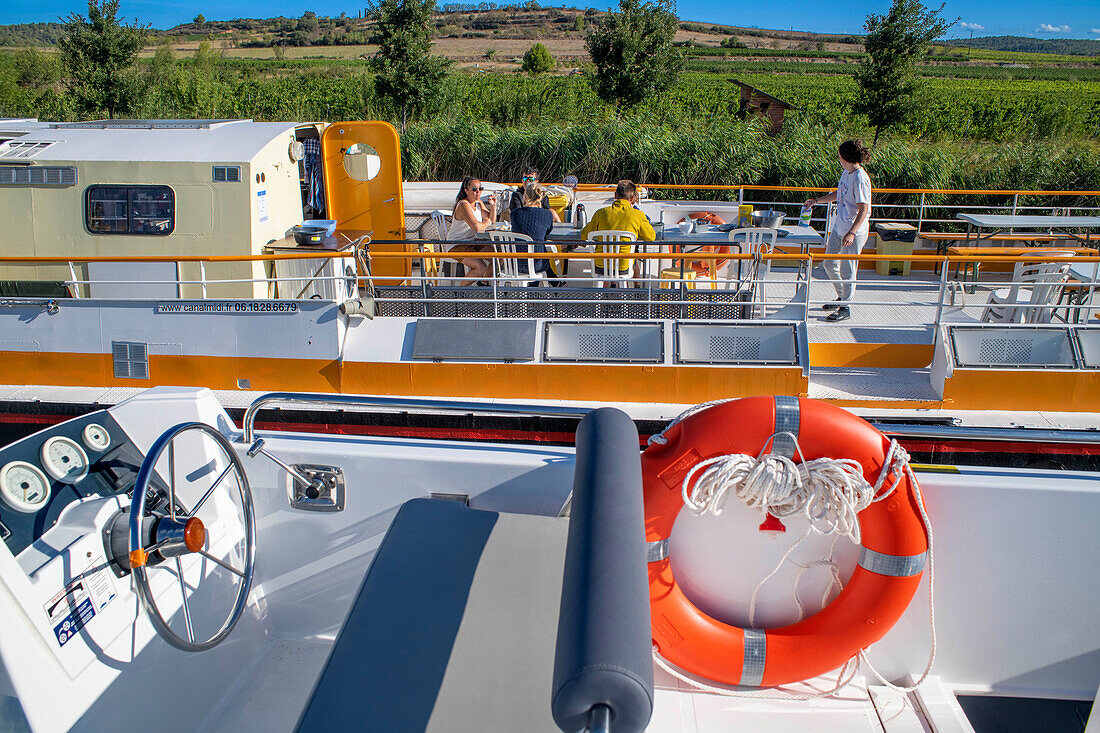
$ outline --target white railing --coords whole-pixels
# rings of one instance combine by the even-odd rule
[[[929,269],[913,269],[910,276],[872,277],[855,273],[856,295],[849,304],[853,310],[899,308],[913,313],[912,317],[875,320],[865,316],[856,321],[839,321],[837,326],[891,329],[937,326],[944,322],[981,322],[989,306],[989,293],[999,289],[1032,287],[1035,283],[1013,280],[1009,273],[988,273],[976,283],[951,277],[951,263],[1100,262],[1100,257],[1004,256],[999,257],[867,255],[777,254],[754,257],[737,254],[647,252],[603,255],[600,259],[639,261],[642,272],[627,288],[593,288],[591,276],[584,273],[549,277],[562,283],[562,287],[525,287],[513,277],[487,277],[483,286],[458,286],[463,275],[429,274],[451,257],[446,254],[379,253],[359,260],[368,273],[302,277],[210,278],[202,267],[200,279],[108,280],[75,277],[77,260],[50,259],[53,264],[66,264],[73,275],[66,283],[75,294],[92,285],[159,285],[172,286],[199,285],[205,299],[211,286],[263,284],[296,290],[315,282],[346,283],[348,297],[356,297],[360,290],[374,291],[379,316],[399,311],[416,316],[428,315],[442,305],[465,306],[471,317],[527,317],[524,310],[546,305],[573,306],[579,318],[628,319],[811,320],[817,307],[833,300],[828,281],[811,276],[813,266],[827,259],[882,260],[944,265],[936,275]],[[1020,320],[1025,324],[1057,321],[1088,324],[1097,308],[1096,294],[1100,289],[1100,267],[1093,267],[1091,276],[1056,284],[1055,292],[1047,302],[1019,304]],[[369,275],[370,259],[411,259],[414,275],[399,277]],[[591,261],[593,253],[476,254],[492,261],[507,258]],[[720,277],[691,279],[686,260],[726,262],[727,275]],[[10,297],[0,300],[0,308],[13,308],[43,299]],[[661,277],[661,264],[678,261],[679,277]],[[760,264],[771,261],[772,271],[764,276]],[[642,251],[661,243],[638,243]],[[43,258],[21,260],[31,265],[41,263]],[[815,318],[814,326],[826,326],[830,323]],[[50,301],[63,305],[64,298]]]

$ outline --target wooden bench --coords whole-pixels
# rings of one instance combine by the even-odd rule
[[[966,255],[979,257],[986,256],[1025,256],[1039,252],[1044,251],[1044,248],[1028,247],[1012,247],[1008,246],[996,247],[982,247],[950,246],[945,250],[948,256]],[[974,261],[956,262],[956,279],[959,279],[960,271],[964,282],[970,274],[970,282],[976,282],[980,273],[981,262]],[[1093,255],[1098,253],[1096,249],[1084,247],[1057,246],[1049,248],[1061,251],[1071,251],[1076,255]]]
[[[983,250],[999,250],[1006,249],[1012,243],[1032,243],[1035,247],[1042,243],[1050,243],[1070,238],[1064,235],[1033,233],[1023,233],[1015,234],[1001,233],[983,237],[971,236],[968,241],[967,232],[942,233],[936,232],[921,233],[918,235],[927,240],[936,242],[936,255],[950,254],[953,248],[965,249],[967,253],[980,254],[989,254]],[[986,242],[1003,242],[1009,244],[995,247],[965,246],[966,241],[972,242],[976,245]],[[939,274],[939,265],[934,271]],[[991,254],[1005,254],[998,251]],[[953,246],[953,242],[960,243]]]

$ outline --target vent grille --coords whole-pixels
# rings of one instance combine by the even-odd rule
[[[213,166],[212,170],[213,182],[241,182],[241,170],[240,166]]]
[[[75,167],[69,166],[2,166],[0,170],[0,185],[35,185],[58,186],[74,186],[77,182],[77,172]]]
[[[0,158],[11,159],[17,158],[22,159],[34,157],[38,153],[52,145],[55,141],[23,141],[13,140],[0,147]]]
[[[742,336],[712,335],[709,340],[709,351],[711,359],[723,361],[759,361],[761,357],[761,338]]]
[[[579,355],[581,359],[626,359],[631,358],[629,338],[624,334],[581,334],[579,338]]]
[[[1032,359],[1032,344],[1031,340],[1004,338],[982,338],[979,350],[979,360],[986,363],[999,364],[1007,364],[1030,363]]]
[[[143,342],[129,342],[113,341],[112,346],[112,351],[114,370],[114,376],[118,378],[149,379],[148,358],[148,344]]]

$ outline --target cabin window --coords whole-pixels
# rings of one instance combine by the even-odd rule
[[[173,190],[167,186],[92,186],[85,190],[85,218],[88,231],[94,234],[122,234],[164,236],[174,231],[175,217],[175,202]]]
[[[213,172],[212,174],[214,182],[241,182],[241,170],[240,166],[213,166]]]

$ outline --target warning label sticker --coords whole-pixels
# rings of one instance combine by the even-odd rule
[[[63,646],[116,596],[109,575],[105,560],[93,564],[46,603],[44,609],[60,646]]]

